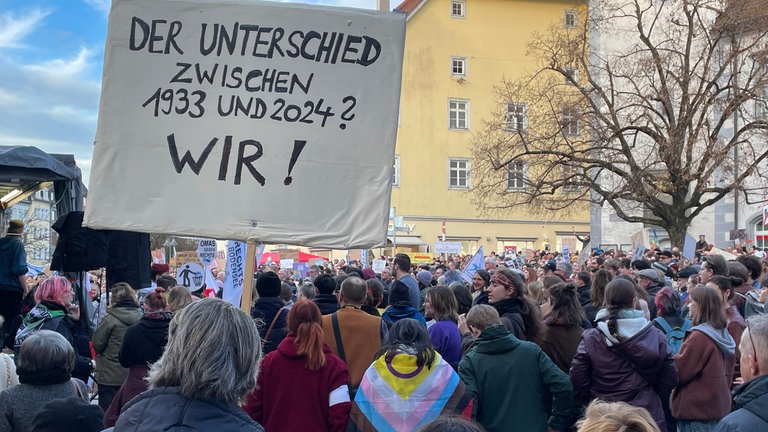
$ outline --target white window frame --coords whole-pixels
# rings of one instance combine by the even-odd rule
[[[448,130],[470,130],[470,101],[465,99],[454,99],[452,98],[448,100]],[[464,115],[464,119],[460,119],[462,112]],[[459,106],[463,103],[463,109]],[[453,117],[455,113],[455,124]],[[461,125],[463,120],[463,126]]]
[[[505,123],[505,130],[508,132],[516,132],[523,133],[527,131],[528,125],[528,106],[526,103],[516,102],[511,102],[507,104]],[[518,109],[522,110],[522,113],[517,112]],[[522,114],[522,119],[517,117]]]
[[[450,3],[451,7],[450,11],[451,15],[451,18],[455,18],[462,19],[466,17],[466,0],[452,0]],[[457,8],[460,9],[457,14]]]
[[[448,183],[449,189],[460,190],[469,190],[471,186],[471,160],[467,158],[449,158],[448,163]],[[464,173],[464,178],[461,177],[461,173]],[[456,181],[454,185],[454,177]]]
[[[392,186],[395,187],[399,187],[400,185],[400,158],[399,154],[394,156],[394,161],[393,165],[394,165],[393,175]]]
[[[509,192],[525,190],[528,176],[528,165],[524,162],[519,161],[517,162],[510,162],[507,166],[507,176],[506,180],[507,186],[506,190]]]
[[[565,10],[564,15],[564,28],[578,28],[578,12],[575,10]]]
[[[458,76],[467,77],[467,61],[466,57],[451,56],[451,76]],[[458,63],[461,70],[457,72],[456,64]]]
[[[561,121],[563,134],[567,136],[578,136],[581,132],[578,112],[577,108],[573,107],[563,107],[562,112],[562,116]]]
[[[579,70],[577,67],[573,66],[567,66],[565,69],[564,83],[569,85],[573,85],[569,79],[568,80],[568,76],[569,76],[573,77],[573,81],[576,83],[580,82],[579,81]]]
[[[564,193],[579,193],[582,189],[580,185],[574,183],[568,182],[567,178],[576,173],[576,167],[569,166],[567,165],[563,165],[563,179],[564,183],[562,189]]]

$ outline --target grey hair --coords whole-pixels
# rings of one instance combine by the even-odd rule
[[[182,394],[189,398],[213,399],[220,402],[239,404],[255,386],[262,353],[261,340],[255,323],[248,315],[234,306],[219,299],[207,298],[192,303],[177,313],[170,322],[168,342],[161,358],[151,366],[148,379],[150,388],[165,387],[179,387]]]
[[[764,314],[750,316],[748,320],[749,326],[749,337],[754,344],[759,366],[761,370],[768,370],[768,315]],[[742,353],[745,352],[752,353],[751,342],[744,340],[748,338],[742,336],[741,342],[742,346],[740,348]]]
[[[29,372],[42,372],[57,369],[63,369],[69,372],[73,370],[75,363],[75,353],[72,346],[65,337],[58,333],[50,330],[38,330],[23,341],[20,347],[20,351],[18,357],[18,367]]]
[[[309,300],[313,299],[316,293],[316,288],[313,283],[309,282],[306,282],[299,287],[299,291],[303,297],[304,298]]]
[[[573,267],[569,262],[565,261],[562,261],[558,263],[557,262],[556,269],[561,270],[564,272],[566,277],[570,277],[570,276],[573,272]]]

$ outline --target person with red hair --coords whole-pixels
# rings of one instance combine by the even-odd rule
[[[340,358],[332,354],[330,347],[323,342],[323,330],[320,310],[314,302],[300,299],[290,310],[287,319],[288,335],[281,341],[276,350],[268,354],[262,362],[255,390],[247,396],[244,409],[252,419],[258,422],[268,431],[346,431],[351,405],[348,387],[349,379],[348,368]]]

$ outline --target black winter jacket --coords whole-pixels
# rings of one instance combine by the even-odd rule
[[[264,355],[274,351],[287,334],[287,321],[288,309],[282,309],[285,305],[282,299],[277,297],[260,297],[256,302],[251,312],[251,316],[256,320],[260,336],[264,340],[263,351]],[[277,313],[281,312],[275,321],[268,338],[267,337],[267,332]]]

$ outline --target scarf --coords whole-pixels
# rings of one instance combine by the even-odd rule
[[[69,381],[71,378],[71,372],[62,368],[55,368],[50,370],[40,371],[29,371],[21,367],[16,370],[20,383],[34,385],[50,385],[63,383]]]
[[[159,312],[148,312],[143,315],[144,318],[150,320],[165,321],[169,321],[173,318],[173,314],[168,311],[163,311]]]
[[[44,303],[39,303],[31,310],[27,314],[23,319],[22,323],[16,335],[14,347],[20,347],[21,343],[38,330],[42,328],[45,323],[53,319],[66,316],[66,312],[62,310],[51,310]]]
[[[434,363],[429,367],[416,365],[416,356],[403,349],[401,353],[396,354],[388,364],[385,354],[381,356],[366,370],[354,400],[351,417],[357,427],[362,431],[387,430],[416,430],[442,413],[455,413],[464,407],[468,401],[465,387],[452,367],[437,354]]]

